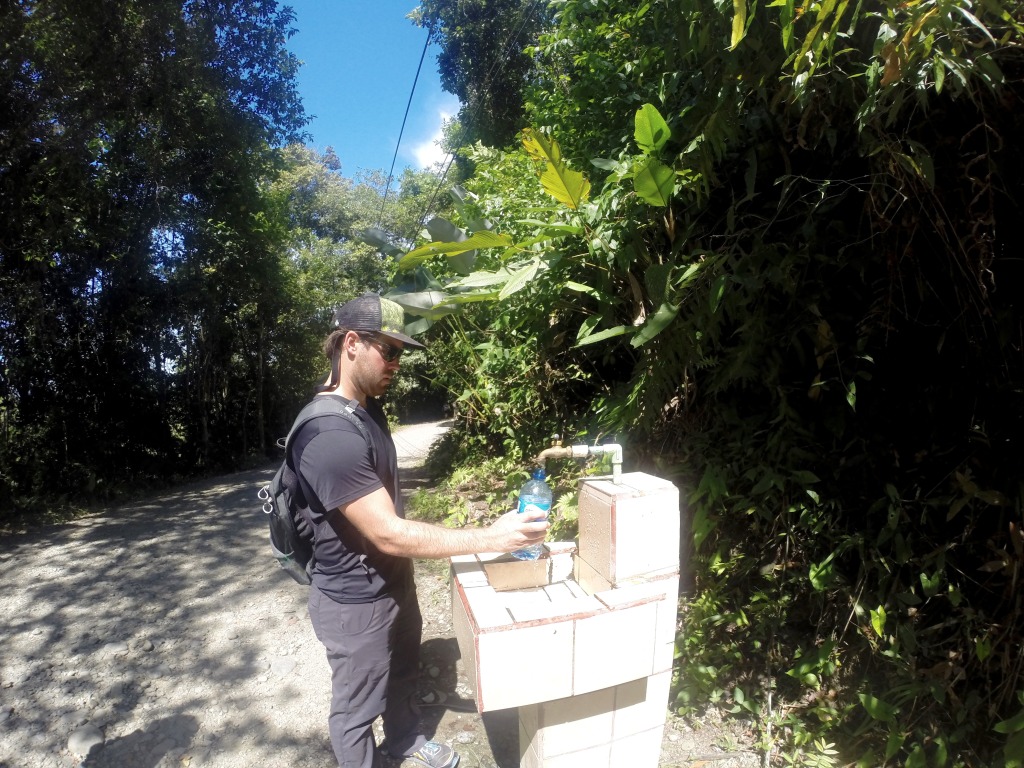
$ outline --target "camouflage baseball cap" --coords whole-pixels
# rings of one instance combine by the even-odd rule
[[[382,336],[403,342],[407,346],[424,349],[425,345],[417,341],[404,333],[404,310],[399,304],[384,298],[375,293],[366,293],[347,302],[336,310],[333,317],[333,328],[356,331],[377,333]]]

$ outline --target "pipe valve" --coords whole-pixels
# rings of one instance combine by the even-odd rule
[[[539,465],[543,466],[548,458],[567,458],[584,459],[590,456],[611,454],[612,458],[612,482],[616,484],[621,483],[622,455],[622,449],[620,445],[616,444],[592,445],[594,446],[582,445],[562,446],[559,438],[555,434],[552,446],[540,452],[536,457],[536,461]]]

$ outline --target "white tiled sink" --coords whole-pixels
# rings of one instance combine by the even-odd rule
[[[481,712],[577,697],[646,678],[666,680],[673,661],[679,579],[679,493],[672,483],[643,473],[626,473],[617,485],[605,480],[586,480],[581,483],[579,510],[579,547],[572,543],[547,543],[545,555],[538,561],[518,561],[508,555],[459,556],[451,559],[453,620],[463,662]]]

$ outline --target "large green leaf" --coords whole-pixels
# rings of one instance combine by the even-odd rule
[[[523,219],[518,223],[535,226],[545,234],[551,237],[582,234],[584,230],[582,226],[559,222],[547,222],[535,219]]]
[[[405,325],[405,332],[406,334],[414,337],[426,332],[433,325],[433,321],[431,319],[424,317],[419,317],[418,319]]]
[[[477,252],[476,249],[452,256],[449,260],[453,270],[457,273],[463,275],[467,275],[471,273],[476,261]]]
[[[643,153],[650,154],[661,149],[669,139],[671,135],[669,127],[659,111],[652,104],[646,103],[635,113],[635,129],[634,136],[637,144]]]
[[[499,270],[497,271],[480,271],[472,273],[450,284],[448,288],[475,288],[491,286],[506,283],[512,277],[512,273],[506,270]]]
[[[674,190],[675,176],[673,170],[655,158],[651,157],[644,160],[634,175],[634,188],[639,197],[652,205],[663,207],[667,206],[672,196]]]
[[[747,11],[746,0],[733,0],[733,8],[734,12],[732,26],[730,50],[735,48],[742,40],[746,32],[746,27]]]
[[[393,257],[397,257],[401,255],[401,250],[390,242],[388,238],[388,233],[383,230],[376,228],[369,228],[359,232],[358,237],[368,244],[376,248],[385,254]]]
[[[386,294],[387,298],[399,304],[408,314],[433,320],[455,312],[452,308],[445,306],[446,301],[450,298],[448,294],[438,291],[419,291],[421,292],[393,293]]]
[[[659,308],[654,315],[649,318],[630,342],[633,347],[639,347],[651,340],[669,325],[674,320],[678,313],[680,307],[664,303]]]
[[[994,725],[993,730],[999,733],[1008,734],[1024,732],[1024,710],[1009,719],[998,722]],[[1019,757],[1024,758],[1024,753]]]
[[[455,225],[447,220],[437,216],[433,216],[426,224],[426,228],[433,241],[438,242],[464,242],[468,237],[465,231]]]
[[[493,225],[491,221],[487,219],[481,219],[473,217],[471,212],[468,207],[469,203],[469,194],[466,189],[457,185],[450,190],[450,195],[459,214],[468,229],[473,232],[492,229]]]
[[[465,231],[445,219],[436,216],[427,221],[426,228],[432,239],[436,242],[463,242],[469,238]],[[459,274],[468,275],[472,270],[476,259],[477,249],[472,249],[463,253],[450,256],[449,261],[452,268]]]
[[[817,62],[821,60],[821,53],[826,41],[822,40],[814,50],[815,54],[812,58],[806,55],[819,40],[825,22],[834,12],[838,0],[824,0],[818,10],[815,23],[811,30],[806,36],[799,52],[795,58],[794,72],[799,73],[810,61]]]
[[[898,710],[893,706],[870,694],[860,693],[858,697],[861,703],[870,716],[878,721],[889,722],[893,720]]]
[[[824,560],[819,563],[811,563],[809,569],[809,579],[813,588],[817,591],[822,591],[828,587],[832,580],[834,575],[833,561],[837,552],[832,552]]]
[[[594,343],[633,332],[636,330],[634,326],[621,326],[621,325],[596,332],[581,339],[577,342],[577,346],[581,346]]]
[[[464,241],[456,242],[431,243],[409,252],[399,260],[399,269],[408,270],[437,255],[454,256],[477,248],[508,247],[512,242],[511,238],[506,235],[501,235],[488,231],[483,231],[475,233]]]
[[[565,288],[575,292],[597,296],[600,294],[595,289],[589,286],[572,281],[565,282]]]
[[[673,264],[668,263],[650,265],[644,274],[644,280],[648,294],[654,303],[661,304],[666,300],[669,279],[673,269]]]
[[[718,308],[723,297],[728,279],[728,275],[719,275],[713,282],[709,296],[709,301],[712,314],[717,312]]]
[[[494,301],[499,299],[499,291],[473,291],[475,292],[461,293],[451,296],[445,303],[446,306],[450,306],[488,301]]]
[[[522,256],[524,252],[533,250],[533,246],[561,239],[567,235],[556,232],[550,233],[542,232],[542,233],[523,241],[517,242],[501,254],[502,261],[506,261],[510,259]]]
[[[499,295],[499,299],[504,299],[523,289],[533,280],[537,273],[540,265],[539,259],[534,259],[526,265],[513,274],[508,282],[501,291]]]
[[[561,159],[560,149],[556,141],[545,136],[539,132],[527,128],[522,131],[522,142],[527,154],[545,162],[545,169],[541,175],[541,181],[545,191],[560,202],[575,210],[589,197],[590,183],[580,172],[568,168]]]

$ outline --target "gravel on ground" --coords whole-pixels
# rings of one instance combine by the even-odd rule
[[[306,591],[278,568],[268,550],[265,519],[255,493],[272,477],[275,467],[270,466],[186,485],[168,493],[59,526],[1,538],[0,544],[0,768],[329,768],[336,765],[325,728],[330,692],[329,667],[306,617]],[[420,692],[427,731],[462,754],[461,768],[514,768],[519,762],[516,710],[477,715],[462,668],[452,626],[446,562],[417,562],[417,587],[425,621]],[[736,724],[668,717],[660,765],[682,768],[759,768],[761,762],[749,748],[751,735]],[[445,424],[431,423],[396,430],[405,493],[424,483],[420,466],[432,441],[444,432]],[[385,761],[385,768],[400,768],[398,761]]]

